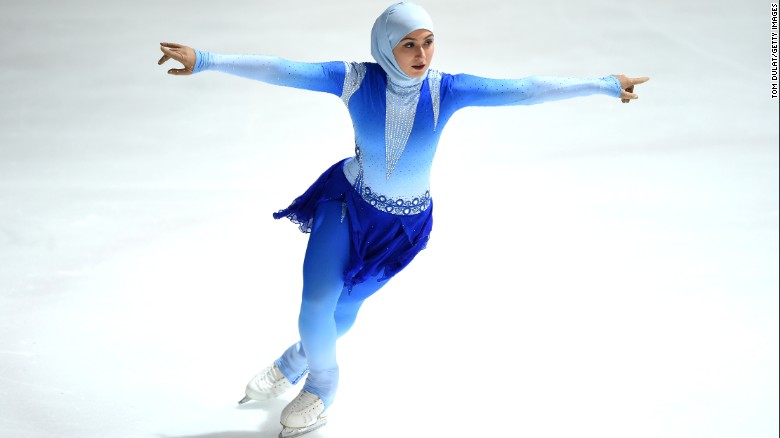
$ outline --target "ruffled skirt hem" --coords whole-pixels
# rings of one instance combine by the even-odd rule
[[[351,239],[350,248],[350,260],[344,274],[344,282],[348,290],[369,278],[376,278],[381,281],[391,278],[407,266],[419,252],[426,247],[432,227],[432,204],[424,211],[414,215],[400,216],[381,211],[370,205],[356,192],[343,173],[343,165],[346,160],[342,160],[330,167],[301,195],[294,200],[290,206],[273,214],[274,219],[287,218],[297,225],[302,232],[310,234],[317,207],[321,202],[340,201],[344,206],[344,220],[348,220]]]

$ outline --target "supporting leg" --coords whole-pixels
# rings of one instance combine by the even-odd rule
[[[326,408],[332,403],[338,384],[338,367],[336,359],[336,342],[338,335],[334,314],[343,288],[344,281],[343,274],[349,260],[350,240],[349,230],[347,222],[342,220],[342,204],[338,202],[321,203],[315,217],[305,256],[303,270],[303,291],[298,324],[301,341],[310,370],[303,389],[321,398]]]

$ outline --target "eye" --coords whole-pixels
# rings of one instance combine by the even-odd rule
[[[412,48],[414,47],[414,43],[410,42],[408,42],[403,46],[406,48]]]
[[[432,39],[431,40],[427,40],[425,41],[425,45],[429,46],[433,44],[435,42]]]

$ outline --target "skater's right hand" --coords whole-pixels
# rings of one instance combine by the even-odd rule
[[[168,74],[177,75],[192,75],[196,60],[195,50],[190,47],[174,43],[161,42],[159,47],[164,54],[158,61],[158,65],[161,65],[169,59],[173,59],[181,63],[184,68],[172,69],[174,68],[168,70]]]

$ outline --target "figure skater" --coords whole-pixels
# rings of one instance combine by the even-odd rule
[[[457,110],[470,106],[527,105],[596,94],[620,98],[624,104],[638,98],[633,87],[650,79],[613,75],[595,78],[574,78],[535,76],[518,79],[489,79],[466,74],[453,75],[430,69],[435,47],[433,22],[426,11],[416,3],[403,2],[390,5],[376,20],[371,31],[371,54],[376,62],[345,62],[301,63],[270,56],[212,53],[173,43],[161,43],[160,65],[172,58],[184,67],[167,70],[171,75],[189,75],[210,69],[272,84],[329,93],[339,97],[351,116],[355,134],[355,155],[332,164],[292,205],[274,214],[274,218],[289,218],[305,233],[310,233],[303,263],[303,289],[298,324],[300,340],[289,347],[278,359],[248,382],[242,402],[275,398],[305,378],[302,390],[282,411],[280,438],[290,438],[315,430],[326,423],[326,414],[335,397],[339,379],[336,351],[337,339],[351,328],[362,304],[412,261],[428,242],[432,226],[433,201],[428,188],[432,163],[443,128]]]

